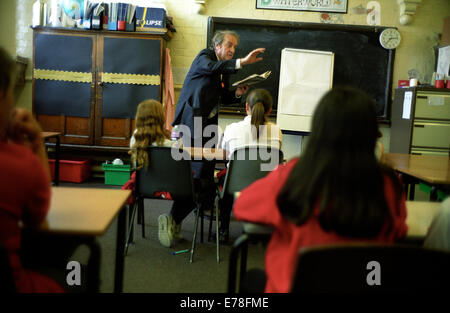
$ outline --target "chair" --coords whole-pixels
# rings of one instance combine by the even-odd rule
[[[67,293],[98,293],[100,287],[101,247],[97,239],[93,237],[80,235],[81,236],[61,234],[53,234],[38,232],[31,228],[23,228],[22,230],[20,255],[22,266],[27,269],[40,273],[53,279],[64,288]],[[69,261],[77,261],[80,263],[81,285],[77,285],[69,286],[66,280],[68,273],[67,265]],[[88,255],[81,253],[82,258],[73,258],[77,250],[83,246],[88,251]]]
[[[450,290],[450,253],[442,251],[428,249],[420,247],[395,244],[391,245],[375,244],[344,244],[340,245],[331,245],[306,248],[300,250],[295,273],[293,279],[291,293],[371,293],[394,292],[406,292],[421,293]]]
[[[248,186],[255,181],[265,176],[278,165],[283,162],[283,152],[279,149],[268,146],[248,146],[236,150],[233,152],[231,160],[229,162],[228,169],[225,178],[223,189],[220,193],[220,199],[227,195],[234,197],[234,193],[240,191]]]
[[[255,181],[267,175],[272,170],[282,163],[284,156],[282,151],[276,148],[268,146],[247,146],[234,151],[228,165],[228,169],[226,174],[222,191],[218,190],[219,196],[220,210],[224,210],[231,211],[231,206],[232,206],[235,193],[240,191],[248,186]]]
[[[248,248],[248,243],[267,243],[270,239],[272,233],[272,229],[268,227],[254,224],[246,223],[248,224],[244,224],[244,233],[234,241],[230,251],[228,275],[227,292],[231,293],[242,292],[242,284],[246,271]],[[239,277],[238,274],[238,267],[239,256],[240,256]]]
[[[195,196],[191,165],[191,159],[190,154],[186,151],[181,149],[166,147],[151,147],[147,150],[149,158],[149,162],[148,167],[136,171],[135,196],[135,204],[132,210],[130,221],[130,225],[126,243],[125,254],[127,251],[129,242],[132,231],[132,227],[136,210],[138,211],[139,216],[142,226],[142,236],[145,237],[144,212],[144,198],[155,198],[154,193],[160,191],[166,191],[170,193],[174,199],[180,198],[191,199],[197,205]],[[197,233],[199,216],[201,208],[196,208],[196,213],[192,245],[190,253],[190,262],[193,263],[193,258]],[[219,247],[217,241],[217,259],[219,262]]]
[[[0,294],[9,293],[15,293],[16,291],[15,284],[13,279],[12,270],[9,261],[8,255],[1,242],[0,243]]]

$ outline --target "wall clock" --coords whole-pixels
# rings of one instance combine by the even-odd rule
[[[401,36],[398,30],[394,28],[385,28],[381,33],[379,39],[381,44],[383,48],[388,49],[393,49],[397,48],[400,43],[401,39]]]

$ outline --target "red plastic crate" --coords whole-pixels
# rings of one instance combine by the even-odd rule
[[[60,160],[59,171],[59,179],[60,181],[80,183],[88,179],[91,173],[91,169],[90,160],[83,159],[85,160]],[[52,181],[54,180],[55,164],[55,159],[49,159],[49,164],[52,176]]]

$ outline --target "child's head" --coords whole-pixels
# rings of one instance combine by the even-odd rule
[[[256,127],[256,138],[259,138],[259,126],[264,125],[267,121],[267,115],[271,112],[272,108],[272,96],[267,90],[263,89],[253,89],[249,94],[246,101],[247,106],[248,110],[251,115],[251,124]]]
[[[300,226],[311,216],[314,208],[318,207],[320,226],[326,230],[333,230],[341,235],[355,237],[371,237],[378,234],[385,222],[390,219],[386,201],[384,183],[386,174],[391,178],[394,196],[400,199],[401,187],[397,182],[394,173],[379,163],[374,152],[378,131],[376,108],[373,100],[363,91],[348,87],[337,87],[325,94],[319,102],[314,113],[310,136],[306,147],[279,194],[277,200],[281,214]]]
[[[0,127],[5,128],[8,123],[11,112],[13,106],[13,102],[15,75],[15,67],[16,65],[14,61],[11,57],[4,49],[0,47]]]
[[[136,130],[134,134],[135,142],[131,153],[135,160],[138,167],[148,165],[148,157],[145,150],[154,143],[158,145],[163,145],[164,141],[169,138],[168,132],[164,129],[165,115],[163,107],[161,103],[155,100],[145,100],[138,104],[135,120]]]
[[[317,153],[335,153],[343,156],[350,155],[354,156],[363,154],[368,155],[373,155],[376,141],[379,135],[375,101],[364,92],[350,87],[337,87],[325,94],[319,103],[315,110],[312,122],[311,133],[308,145]]]
[[[140,103],[137,108],[136,115],[135,119],[136,127],[137,128],[149,127],[153,125],[158,125],[163,126],[165,121],[165,115],[162,104],[156,100],[148,99],[150,100],[145,100]]]

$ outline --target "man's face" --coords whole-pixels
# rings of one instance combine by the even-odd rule
[[[224,39],[220,45],[216,45],[215,48],[215,52],[219,60],[229,60],[233,58],[237,44],[237,38],[229,34],[228,33],[227,35],[225,35]]]

